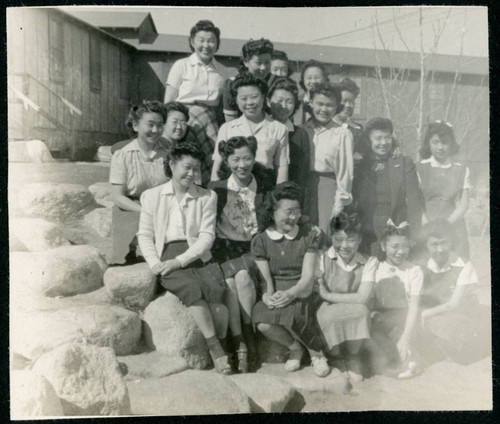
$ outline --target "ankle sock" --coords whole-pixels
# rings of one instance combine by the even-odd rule
[[[206,338],[206,341],[211,354],[214,359],[216,359],[225,355],[226,354],[219,340],[216,336],[212,336],[214,337]]]

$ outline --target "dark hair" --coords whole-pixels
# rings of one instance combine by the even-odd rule
[[[368,137],[369,139],[371,131],[378,130],[388,132],[393,135],[393,125],[391,120],[387,118],[377,117],[372,119],[365,125],[364,130],[365,133]]]
[[[188,120],[189,122],[189,111],[187,107],[183,104],[179,102],[175,101],[174,101],[167,103],[164,105],[166,118],[167,119],[170,112],[176,111],[182,113],[185,117],[187,122]]]
[[[306,90],[306,88],[304,82],[304,76],[305,72],[307,69],[315,67],[321,69],[322,72],[324,77],[325,81],[328,81],[328,74],[326,66],[322,63],[318,61],[314,60],[309,60],[302,65],[299,84],[302,89]]]
[[[452,224],[448,220],[444,219],[436,219],[425,224],[422,228],[420,232],[419,240],[425,244],[430,237],[433,237],[441,239],[449,239],[453,245],[456,241],[456,237],[454,229]]]
[[[249,61],[255,55],[268,54],[272,54],[274,50],[274,46],[272,42],[267,39],[262,38],[258,40],[251,39],[245,43],[242,47],[241,59],[239,69],[239,73],[247,71],[247,67],[245,66],[244,62]]]
[[[350,214],[344,213],[346,212],[342,212],[336,216],[332,218],[329,224],[331,233],[332,234],[337,231],[343,231],[347,234],[361,234],[361,224],[359,220],[358,214],[354,212]]]
[[[248,147],[252,153],[255,159],[258,144],[256,138],[253,136],[243,137],[245,136],[237,136],[229,138],[226,142],[223,140],[219,142],[218,150],[225,162],[231,154],[234,154],[235,150],[244,147]]]
[[[259,78],[257,78],[248,72],[244,72],[239,74],[235,78],[231,83],[230,90],[231,94],[236,100],[238,88],[245,86],[254,86],[258,88],[262,94],[265,99],[268,89],[267,85],[264,81]]]
[[[343,79],[342,80],[339,84],[340,91],[347,91],[351,93],[356,97],[359,95],[360,89],[358,85],[351,79],[347,77]]]
[[[133,125],[140,120],[144,113],[156,113],[162,116],[163,122],[164,124],[166,120],[166,112],[163,103],[156,101],[145,101],[141,104],[132,106],[130,110],[126,119],[125,124],[131,136],[136,136],[137,132],[133,129]]]
[[[198,32],[203,31],[210,32],[214,34],[216,38],[217,44],[217,51],[220,46],[220,29],[213,24],[210,20],[200,20],[192,27],[190,31],[189,44],[191,51],[195,51],[192,45],[192,41]]]
[[[274,223],[274,212],[277,208],[280,200],[286,199],[298,201],[301,205],[301,188],[294,182],[289,181],[278,184],[272,191],[267,193],[263,209],[257,212],[261,218],[257,220],[261,223],[259,226],[262,231]]]
[[[179,143],[175,143],[169,153],[167,158],[164,162],[164,170],[165,174],[168,178],[172,178],[172,172],[170,168],[170,161],[176,162],[184,156],[189,156],[200,161],[200,165],[204,163],[205,157],[205,153],[194,143],[190,141],[184,141]]]
[[[276,90],[281,89],[285,90],[292,94],[294,99],[295,104],[294,113],[299,104],[298,92],[298,88],[296,82],[290,78],[286,77],[275,77],[270,84],[269,89],[266,97],[270,100]]]
[[[398,227],[394,225],[386,224],[386,225],[383,230],[380,240],[381,243],[386,242],[388,238],[394,235],[408,237],[406,238],[411,239],[411,230],[409,224],[401,228]]]
[[[321,83],[314,85],[310,92],[309,96],[311,102],[316,95],[321,94],[330,98],[334,98],[337,104],[336,114],[340,112],[343,108],[343,105],[341,103],[341,93],[338,87],[338,85],[332,84],[329,82],[324,82],[326,83]]]
[[[443,143],[449,144],[450,148],[450,156],[456,155],[459,151],[459,146],[456,141],[454,133],[451,124],[439,121],[437,121],[430,124],[427,129],[424,140],[419,152],[422,159],[427,159],[432,156],[430,146],[430,140],[434,135],[438,135],[440,139]]]
[[[288,62],[289,60],[287,55],[286,52],[279,50],[274,50],[271,55],[271,60],[282,60]]]

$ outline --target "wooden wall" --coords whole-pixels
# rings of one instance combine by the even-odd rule
[[[42,139],[56,155],[81,159],[91,159],[99,144],[110,144],[126,137],[127,133],[124,122],[130,104],[130,90],[120,90],[120,83],[130,84],[130,78],[121,78],[121,67],[127,66],[132,73],[132,61],[133,49],[99,31],[56,10],[47,8],[9,8],[7,14],[8,74],[28,73],[58,95],[66,99],[82,111],[82,115],[72,114],[60,99],[42,86],[30,81],[29,87],[25,87],[25,94],[63,126],[59,126],[32,110],[25,111],[20,103],[9,93],[9,118],[12,117],[9,127],[9,137],[15,139],[27,137]],[[50,48],[51,38],[50,30],[51,20],[60,24],[62,29],[63,63],[63,78],[58,81],[54,74]],[[98,40],[101,75],[100,90],[92,90],[90,86],[90,67],[89,48],[91,36]],[[18,88],[22,88],[22,80],[18,78],[11,78],[12,83]]]

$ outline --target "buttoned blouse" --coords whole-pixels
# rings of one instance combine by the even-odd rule
[[[125,195],[132,198],[138,198],[146,190],[164,183],[168,180],[164,171],[164,161],[166,158],[168,150],[160,145],[147,156],[139,147],[137,139],[136,139],[114,153],[111,160],[109,183],[114,184],[125,185]]]
[[[403,284],[407,297],[420,295],[423,285],[423,273],[420,267],[406,262],[399,267],[390,265],[385,261],[379,263],[378,267],[374,270],[371,268],[365,268],[362,277],[362,281],[368,281],[377,284],[384,280],[396,278]]]
[[[224,123],[221,127],[219,131],[213,157],[214,161],[216,159],[222,160],[218,148],[220,141],[228,139],[235,136],[245,136],[243,137],[254,136],[257,140],[257,144],[256,161],[270,169],[275,169],[282,166],[288,166],[289,160],[289,148],[288,131],[285,125],[273,119],[267,115],[256,127],[253,132],[246,117],[244,115],[232,121]]]
[[[216,235],[220,238],[237,241],[250,241],[254,235],[258,230],[258,226],[255,205],[255,199],[257,191],[257,182],[253,176],[250,184],[246,187],[240,187],[236,182],[233,175],[228,178],[227,185],[227,200],[216,228]]]
[[[174,193],[168,193],[168,195],[172,197],[169,203],[169,219],[168,219],[165,237],[165,242],[169,242],[181,240],[186,240],[185,221],[185,216],[183,210],[187,205],[187,200],[188,192],[179,203]]]
[[[178,90],[176,101],[186,104],[190,104],[196,102],[201,102],[209,106],[216,106],[222,93],[224,83],[227,78],[227,68],[218,62],[213,58],[209,64],[204,64],[194,52],[189,58],[180,59],[174,63],[168,75],[167,84]]]

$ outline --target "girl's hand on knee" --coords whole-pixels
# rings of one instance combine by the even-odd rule
[[[274,303],[270,294],[266,293],[264,293],[262,297],[262,300],[265,305],[270,309],[273,309],[274,307]]]
[[[164,262],[160,262],[157,264],[152,268],[152,272],[156,275],[160,275],[165,276],[174,271],[181,268],[181,266],[180,262],[176,259],[172,259]]]
[[[286,306],[290,304],[295,298],[292,294],[287,291],[280,291],[275,293],[276,298],[274,300],[274,306],[277,308],[281,308]]]

